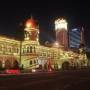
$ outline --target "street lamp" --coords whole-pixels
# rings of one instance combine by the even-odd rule
[[[20,41],[20,62],[19,62],[21,66],[21,62],[22,58],[21,59],[22,53],[22,41]]]
[[[54,47],[59,48],[59,44],[60,43],[56,42],[54,43]]]

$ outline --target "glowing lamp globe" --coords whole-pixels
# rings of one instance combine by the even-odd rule
[[[36,28],[36,23],[34,19],[32,17],[30,20],[29,18],[26,22],[25,26],[28,28]]]
[[[55,30],[59,30],[63,29],[67,30],[67,23],[65,19],[59,19],[55,20]]]

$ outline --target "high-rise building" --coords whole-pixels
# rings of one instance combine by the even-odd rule
[[[65,19],[58,19],[56,20],[55,21],[55,26],[56,36],[56,40],[59,44],[59,45],[64,47],[65,49],[68,48],[68,36],[67,23]]]
[[[69,33],[69,47],[72,48],[79,48],[80,44],[84,44],[84,29],[83,28],[79,29],[81,28],[74,28],[70,30]]]

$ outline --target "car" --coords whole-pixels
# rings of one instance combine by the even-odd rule
[[[20,74],[20,70],[18,69],[6,69],[5,72],[7,74]]]

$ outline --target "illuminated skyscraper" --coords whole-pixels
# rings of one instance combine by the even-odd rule
[[[59,44],[59,45],[64,47],[65,49],[68,48],[68,36],[67,23],[65,19],[58,19],[56,20],[55,21],[55,26],[56,36],[56,40]]]
[[[83,29],[77,28],[73,28],[75,29],[71,29],[69,32],[69,47],[72,48],[79,48],[80,44],[84,44],[84,29],[82,28]]]

